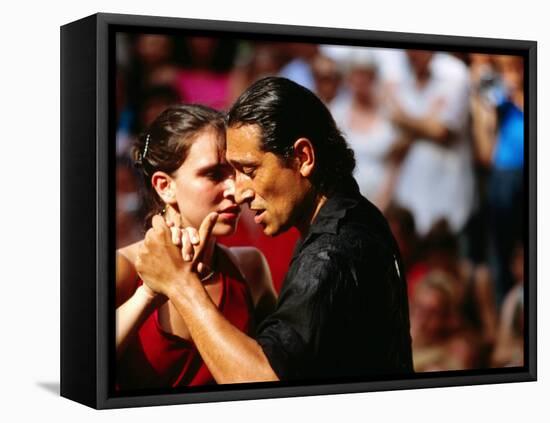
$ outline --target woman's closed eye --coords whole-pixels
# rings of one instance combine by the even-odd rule
[[[230,166],[226,165],[220,165],[211,168],[205,171],[203,175],[209,179],[214,182],[220,182],[224,180],[233,176],[234,175],[234,171]]]

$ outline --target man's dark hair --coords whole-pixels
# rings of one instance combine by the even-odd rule
[[[316,164],[312,179],[313,184],[323,193],[331,193],[351,177],[355,164],[353,151],[349,148],[328,109],[318,97],[307,89],[287,79],[278,77],[267,77],[254,83],[239,97],[228,113],[226,123],[228,127],[237,127],[250,124],[259,126],[262,134],[262,150],[276,154],[286,162],[292,155],[294,142],[301,137],[309,139],[314,147]]]

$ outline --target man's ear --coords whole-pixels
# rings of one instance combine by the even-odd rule
[[[175,186],[175,182],[171,176],[166,173],[161,171],[157,171],[152,175],[151,180],[152,185],[161,199],[168,205],[175,205],[177,202],[176,197]]]
[[[311,142],[308,138],[299,138],[294,144],[294,154],[298,164],[298,169],[302,176],[306,178],[312,176],[315,165],[315,154],[313,146]]]

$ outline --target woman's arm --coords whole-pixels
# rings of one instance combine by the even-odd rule
[[[127,345],[139,328],[154,309],[161,305],[167,299],[163,296],[159,295],[154,292],[144,284],[138,287],[138,275],[135,269],[134,264],[137,249],[141,243],[137,243],[117,251],[116,262],[116,343],[117,357],[121,355]]]
[[[229,251],[231,256],[234,258],[244,276],[250,291],[253,303],[256,323],[260,323],[261,321],[275,310],[277,295],[273,285],[271,274],[268,263],[264,256],[258,249],[251,247],[232,247]]]

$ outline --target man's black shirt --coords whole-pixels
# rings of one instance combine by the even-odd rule
[[[296,247],[280,295],[276,311],[264,320],[258,329],[257,339],[274,370],[281,380],[298,380],[348,378],[363,378],[373,376],[401,376],[413,372],[406,284],[399,251],[385,219],[376,207],[360,195],[355,181],[351,180],[347,188],[330,197],[320,210],[308,233]]]

